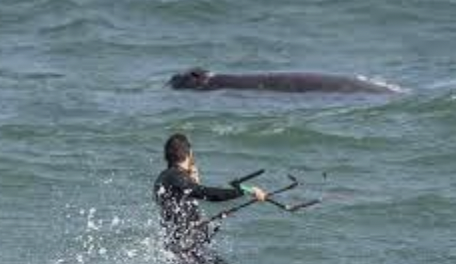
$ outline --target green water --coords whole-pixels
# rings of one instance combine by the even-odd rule
[[[372,263],[448,264],[456,262],[456,116],[456,57],[454,50],[456,43],[456,3],[450,0],[420,1],[288,1],[132,0],[128,1],[84,0],[1,0],[0,6],[0,263],[16,264],[67,263],[164,263],[166,256],[160,246],[156,210],[150,191],[153,180],[164,167],[161,154],[164,141],[173,132],[184,132],[191,138],[205,182],[210,185],[224,185],[230,179],[265,167],[267,173],[255,182],[268,190],[286,183],[286,174],[291,173],[305,183],[299,190],[283,196],[285,200],[324,198],[323,203],[307,211],[288,214],[266,204],[254,206],[224,221],[215,247],[231,263]],[[258,93],[250,91],[223,91],[200,93],[172,91],[163,86],[171,75],[196,65],[222,72],[277,71],[313,71],[363,76],[396,85],[410,92],[395,96],[386,96]],[[209,215],[234,204],[204,205]]]

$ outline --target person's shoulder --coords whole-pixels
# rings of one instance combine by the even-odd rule
[[[168,181],[169,183],[170,179],[172,176],[169,176],[173,174],[171,170],[170,169],[166,169],[160,172],[155,180],[154,185],[154,189],[158,189],[162,186],[164,185],[168,185]]]
[[[157,181],[173,181],[173,179],[180,178],[182,177],[184,173],[180,170],[176,168],[167,168],[160,173],[157,179]]]
[[[168,168],[162,171],[159,175],[162,176],[168,176],[181,175],[183,172],[180,170],[176,168],[172,167],[170,168]]]

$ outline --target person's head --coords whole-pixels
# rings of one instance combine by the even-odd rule
[[[180,133],[177,133],[170,136],[166,142],[164,147],[164,151],[165,159],[167,163],[169,168],[175,166],[187,161],[192,155],[191,147],[190,143],[188,139],[185,135]]]

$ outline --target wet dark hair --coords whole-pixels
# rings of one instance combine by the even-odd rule
[[[182,162],[190,155],[191,147],[190,143],[187,137],[181,133],[177,133],[170,136],[165,145],[164,148],[165,159],[168,165],[168,168],[172,167]]]

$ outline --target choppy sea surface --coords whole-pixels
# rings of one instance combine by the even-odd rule
[[[228,0],[0,0],[0,264],[58,264],[63,263],[118,264],[164,263],[169,256],[161,248],[157,212],[151,193],[152,182],[165,165],[162,159],[163,142],[173,132],[184,132],[192,139],[204,183],[223,187],[228,180],[262,168],[268,171],[254,183],[270,190],[288,183],[285,175],[290,173],[306,184],[280,198],[286,201],[323,198],[321,205],[293,214],[283,212],[268,204],[253,205],[225,220],[214,247],[230,263],[363,263],[456,264],[456,0],[371,1]],[[291,94],[245,91],[220,91],[205,93],[172,90],[163,86],[171,75],[193,66],[201,66],[217,72],[284,71],[310,71],[361,76],[400,87],[408,92],[396,96]],[[242,201],[219,204],[203,204],[208,216]]]

